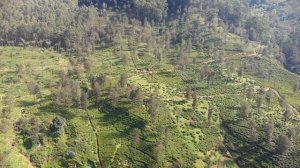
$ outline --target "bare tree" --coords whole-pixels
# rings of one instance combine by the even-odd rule
[[[251,131],[249,135],[249,141],[252,143],[256,143],[258,140],[258,136],[256,127],[256,123],[254,122],[253,122],[251,127]]]
[[[245,101],[243,101],[240,105],[240,116],[245,119],[248,117],[249,117],[250,111],[251,109],[249,103]]]
[[[113,106],[114,109],[114,111],[117,104],[119,98],[118,95],[117,90],[119,90],[115,87],[112,87],[110,90],[109,94],[112,106]]]
[[[192,95],[192,91],[190,87],[189,86],[186,90],[185,97],[187,100],[190,100]]]
[[[261,111],[262,103],[262,97],[263,96],[259,95],[256,100],[257,106],[257,111],[260,112]]]
[[[273,93],[269,90],[266,94],[266,102],[268,107],[268,111],[270,108],[271,100],[272,94]]]
[[[127,75],[128,74],[124,73],[120,75],[120,82],[119,80],[120,85],[122,88],[126,88],[127,86],[127,82],[128,78],[127,80]]]
[[[194,91],[193,96],[193,100],[192,107],[194,112],[195,112],[198,106],[198,98],[196,93]]]
[[[214,109],[213,108],[210,104],[209,106],[208,113],[208,121],[210,125],[211,123],[213,112]]]
[[[271,118],[265,126],[266,137],[269,143],[270,142],[271,142],[273,136],[274,126],[274,120],[272,117],[272,120]]]
[[[36,100],[36,95],[40,92],[40,88],[37,82],[35,81],[30,81],[27,85],[28,90],[30,94],[34,96],[34,100]]]
[[[240,66],[238,70],[238,76],[241,77],[244,75],[244,67],[242,66]]]
[[[247,97],[248,99],[252,99],[254,97],[255,93],[254,89],[253,88],[249,88],[248,90],[247,88]]]
[[[284,119],[286,122],[292,115],[292,110],[290,108],[286,108],[283,113]]]
[[[125,54],[124,53],[121,57],[121,60],[125,68],[126,66],[127,68],[128,63],[128,59],[129,59],[127,55]]]
[[[81,99],[81,106],[83,110],[87,110],[88,106],[88,93],[87,92],[83,92]]]
[[[292,146],[292,141],[287,137],[289,136],[283,135],[282,135],[278,138],[277,143],[277,152],[280,154],[285,154]]]
[[[140,88],[138,88],[136,89],[131,91],[130,97],[137,103],[139,104],[143,103],[144,99],[144,94]]]
[[[293,140],[296,134],[296,131],[294,127],[289,127],[287,131],[287,135],[290,140]]]
[[[136,128],[133,130],[132,137],[134,147],[136,147],[136,149],[139,145],[141,140],[141,130],[138,128]]]
[[[293,92],[299,95],[300,87],[300,82],[299,81],[295,83],[293,87]]]
[[[150,114],[151,114],[153,118],[155,118],[157,114],[157,101],[155,97],[153,96],[152,96],[149,102],[149,108]]]
[[[98,103],[99,103],[101,96],[101,90],[100,86],[98,82],[94,82],[93,87],[93,91],[95,98],[95,102]]]
[[[80,108],[81,104],[81,95],[82,97],[81,88],[77,81],[72,80],[71,84],[71,88],[72,100],[73,104],[76,108]]]

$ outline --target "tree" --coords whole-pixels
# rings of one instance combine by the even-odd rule
[[[140,88],[138,88],[136,89],[131,91],[130,97],[137,103],[139,104],[143,103],[144,99],[144,94]]]
[[[245,119],[245,118],[249,117],[249,114],[251,109],[249,103],[245,101],[243,101],[240,105],[240,116]]]
[[[291,140],[287,137],[289,136],[283,135],[282,135],[278,138],[277,143],[277,150],[278,154],[282,154],[281,155],[286,153],[291,148],[292,144]]]
[[[89,73],[91,72],[92,64],[91,60],[89,59],[84,59],[83,62],[84,68],[88,74]]]
[[[98,82],[94,82],[93,87],[93,92],[95,96],[95,100],[97,100],[94,102],[99,103],[101,96],[101,90],[100,86]]]
[[[83,110],[87,110],[88,106],[88,93],[87,92],[83,92],[82,94],[81,101],[81,107]]]
[[[112,87],[110,90],[109,95],[111,102],[112,105],[115,111],[115,108],[117,104],[119,98],[118,95],[117,90],[119,89],[116,87]]]
[[[241,77],[244,75],[244,67],[242,66],[240,66],[238,70],[238,76]]]
[[[299,81],[295,83],[293,87],[293,92],[299,94],[300,88],[300,82]]]
[[[256,128],[256,124],[254,121],[252,124],[251,131],[249,135],[249,141],[252,143],[256,143],[258,140],[258,136]]]
[[[265,126],[266,137],[268,142],[271,142],[273,134],[274,128],[274,121],[275,120],[271,119],[269,121]]]
[[[215,76],[216,75],[214,71],[209,71],[207,75],[207,81],[208,87],[209,87],[214,84],[214,80]]]
[[[150,114],[151,114],[153,118],[155,118],[157,114],[157,101],[155,97],[154,96],[152,97],[151,98],[149,102],[149,108]]]
[[[187,100],[191,100],[190,99],[192,95],[192,91],[190,87],[187,87],[185,95],[185,97]]]
[[[257,107],[257,111],[260,112],[261,111],[262,103],[262,96],[261,95],[257,97],[256,101]]]
[[[214,110],[212,106],[210,104],[208,111],[208,121],[210,125],[211,123],[213,113],[213,109]]]
[[[36,99],[36,95],[40,92],[40,88],[37,82],[33,81],[30,81],[27,85],[28,90],[31,95],[34,95],[34,99]]]
[[[285,109],[283,113],[284,119],[286,122],[292,115],[292,110],[290,108],[286,108],[288,109]]]
[[[120,82],[119,80],[120,85],[122,88],[126,88],[127,86],[127,75],[128,74],[124,73],[120,75]]]
[[[282,108],[284,108],[288,105],[287,104],[286,100],[284,96],[280,97],[279,96],[278,101],[279,103]]]
[[[138,128],[134,128],[132,136],[133,141],[133,145],[137,148],[139,146],[141,138],[141,130]]]
[[[247,88],[247,97],[248,99],[252,99],[254,96],[255,92],[253,88],[249,88],[248,90]]]
[[[198,106],[198,99],[196,94],[194,92],[193,96],[193,100],[192,107],[194,112],[195,112]]]
[[[10,114],[13,108],[14,101],[12,97],[9,95],[7,95],[3,97],[3,105],[6,107],[3,107],[2,112],[3,118],[10,118]]]
[[[266,102],[268,107],[268,111],[270,108],[271,100],[272,94],[273,93],[269,90],[266,94]]]
[[[125,68],[126,66],[127,68],[128,62],[128,58],[129,60],[128,55],[124,54],[123,54],[121,58],[122,62]]]
[[[296,134],[296,131],[294,127],[289,127],[287,131],[287,135],[290,140],[293,140]]]
[[[77,108],[80,108],[81,104],[81,96],[82,96],[80,84],[79,86],[78,82],[74,81],[72,81],[71,84],[71,93],[73,105],[74,106]]]
[[[52,121],[52,123],[50,125],[50,130],[51,134],[55,137],[59,137],[62,133],[64,125],[65,125],[66,121],[64,118],[60,117],[55,117]]]

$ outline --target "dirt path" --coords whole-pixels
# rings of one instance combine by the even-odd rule
[[[273,92],[273,94],[274,92],[277,97],[282,99],[282,97],[278,91],[272,88],[268,88]],[[292,109],[294,111],[298,113],[299,113],[295,107],[288,103],[287,102],[288,107]]]
[[[223,60],[224,61],[225,61],[229,59],[246,58],[251,58],[249,57],[256,58],[260,58],[260,56],[258,55],[246,55],[240,54],[236,54],[228,57],[224,57]],[[211,59],[203,62],[196,62],[199,64],[209,64],[214,63],[218,60]]]
[[[221,97],[230,96],[239,96],[242,94],[238,94],[239,93],[235,94],[221,94],[213,95],[199,96],[198,98],[202,99],[207,98]],[[174,97],[172,98],[163,98],[160,100],[167,101],[182,101],[187,99],[184,97]]]
[[[223,157],[220,159],[220,162],[217,168],[224,168],[225,166],[225,161],[229,160],[233,160],[231,158]]]
[[[100,149],[99,138],[95,127],[92,121],[91,122],[91,118],[88,112],[89,111],[86,111],[90,125],[93,131],[96,141],[97,154],[99,165],[100,168],[104,168],[103,162],[101,158],[102,158],[100,153]]]
[[[27,157],[20,153],[19,154],[20,158],[25,162],[23,163],[27,162],[28,164],[27,163],[27,168],[34,168],[34,167],[30,161]]]

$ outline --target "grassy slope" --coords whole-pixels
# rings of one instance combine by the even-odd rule
[[[0,73],[2,77],[1,88],[1,94],[10,93],[15,97],[16,107],[12,113],[11,124],[19,118],[21,109],[25,108],[28,113],[25,118],[37,116],[46,123],[50,123],[55,116],[60,115],[67,119],[66,133],[59,144],[54,144],[51,138],[45,136],[43,145],[39,150],[35,147],[26,150],[22,144],[22,138],[18,137],[19,150],[27,156],[45,156],[39,159],[44,167],[60,167],[73,162],[64,156],[71,150],[77,153],[75,160],[79,165],[86,165],[88,161],[97,163],[97,136],[101,157],[106,167],[113,167],[122,162],[125,166],[129,158],[133,158],[134,167],[140,167],[144,164],[155,165],[156,160],[154,150],[158,135],[157,128],[151,124],[151,119],[146,106],[134,105],[127,98],[122,98],[113,112],[108,108],[100,108],[100,110],[90,102],[89,111],[76,110],[72,108],[61,109],[54,107],[49,98],[50,91],[47,85],[50,81],[57,81],[59,72],[68,69],[69,64],[65,56],[46,50],[27,48],[3,47],[3,52]],[[159,88],[159,104],[158,115],[156,119],[157,124],[166,126],[168,138],[164,152],[164,166],[168,165],[168,160],[179,159],[186,165],[193,163],[197,168],[209,165],[226,164],[231,165],[230,161],[224,161],[225,153],[220,152],[216,147],[222,144],[224,138],[220,132],[220,115],[235,118],[235,113],[238,113],[239,100],[245,99],[244,94],[246,88],[258,85],[268,86],[273,83],[264,81],[250,73],[245,76],[259,81],[255,84],[247,78],[238,78],[234,72],[228,72],[225,67],[219,66],[215,63],[207,60],[213,59],[194,51],[190,54],[197,59],[197,65],[183,71],[174,69],[168,60],[172,58],[172,51],[161,64],[156,59],[145,54],[144,44],[139,47],[140,56],[135,68],[131,61],[125,69],[119,59],[114,53],[112,49],[103,49],[96,52],[91,58],[94,62],[91,73],[92,75],[108,74],[112,76],[114,84],[118,81],[119,74],[126,71],[129,77],[129,83],[140,87],[146,93],[146,97],[150,96],[155,88]],[[277,83],[280,94],[284,94],[288,102],[296,106],[298,102],[297,97],[288,90],[290,83],[294,80],[294,75],[283,70],[276,66],[272,66],[277,74],[281,74],[285,78]],[[41,81],[42,92],[46,100],[39,105],[35,101],[33,96],[29,96],[25,82],[34,79]],[[193,79],[199,78],[201,66],[206,64],[219,70],[213,87],[208,88],[205,81]],[[281,111],[274,95],[273,100],[272,111],[263,110],[263,115],[254,113],[254,117],[260,126],[265,122],[270,115],[278,119],[279,124],[282,119]],[[198,87],[199,105],[195,113],[191,109],[192,100],[187,101],[183,98],[185,88],[189,85]],[[131,131],[137,127],[143,130],[142,142],[138,149],[134,148],[131,144]],[[32,75],[26,75],[21,79],[17,78],[15,72],[15,64],[30,64]],[[233,62],[241,60],[250,63],[247,58],[238,58],[239,53],[230,52],[226,53],[226,61]],[[17,148],[11,150],[12,158],[19,158],[23,168],[29,162],[19,155]],[[214,108],[212,127],[207,122],[207,111],[209,107]],[[229,35],[231,43],[226,48],[230,48],[238,43],[239,39]],[[81,85],[90,85],[87,79],[88,74],[84,74],[81,80]],[[189,119],[198,120],[198,127],[189,126]],[[16,135],[10,130],[6,139],[11,142]],[[238,137],[225,134],[225,146],[231,137],[236,141]],[[143,74],[141,70],[150,67],[153,75]],[[16,80],[16,84],[9,84],[5,81],[10,78]],[[245,121],[235,125],[244,125]],[[129,54],[123,46],[125,54]],[[254,99],[252,105],[255,110]],[[274,75],[274,80],[279,78]]]

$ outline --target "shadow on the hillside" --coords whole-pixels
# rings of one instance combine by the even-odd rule
[[[18,101],[18,104],[22,107],[27,107],[36,105],[39,103],[36,101],[31,100],[33,101],[31,101],[25,100],[22,100]]]
[[[99,106],[99,111],[103,112],[104,115],[101,117],[99,119],[102,124],[106,126],[114,126],[119,133],[115,136],[122,138],[122,137],[130,135],[131,132],[136,128],[138,128],[142,130],[144,129],[146,124],[145,120],[139,117],[129,113],[129,109],[125,107],[113,107],[111,104],[107,103],[102,103],[100,107]]]
[[[52,113],[60,116],[68,120],[69,120],[75,117],[75,115],[69,112],[67,108],[65,107],[60,107],[54,104],[54,103],[50,103],[46,105],[43,105],[38,108],[39,112],[38,114],[41,115],[43,115],[43,113]]]
[[[261,139],[257,142],[253,144],[249,142],[249,140],[248,136],[237,131],[230,129],[227,128],[227,134],[230,134],[233,138],[232,140],[238,144],[238,141],[243,142],[244,142],[244,145],[238,146],[236,144],[235,149],[231,149],[232,152],[237,152],[239,156],[235,159],[237,163],[240,167],[257,167],[257,165],[259,165],[269,163],[276,164],[276,155],[274,155],[273,151],[272,151],[265,146],[264,141],[265,140]],[[223,125],[223,128],[226,128],[226,126]]]
[[[161,71],[163,72],[158,72],[157,75],[159,76],[162,75],[160,76],[171,77],[175,77],[175,74],[171,72],[165,71]]]

